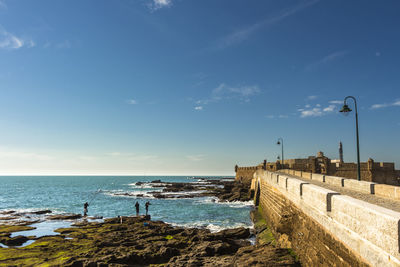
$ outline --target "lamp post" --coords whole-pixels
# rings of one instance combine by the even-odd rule
[[[277,145],[281,145],[281,149],[282,149],[281,155],[282,160],[281,162],[283,167],[284,161],[284,153],[283,142],[283,138],[279,137],[281,138],[278,138]]]
[[[355,108],[356,129],[356,133],[357,151],[357,180],[361,181],[360,162],[359,141],[358,119],[358,115],[356,98],[352,96],[346,96],[344,100],[344,104],[341,110],[339,111],[341,112],[345,115],[352,111],[349,107],[346,102],[348,98],[350,98],[354,100]]]

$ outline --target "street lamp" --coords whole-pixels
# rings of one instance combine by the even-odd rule
[[[281,145],[282,151],[281,153],[282,157],[281,156],[282,160],[281,162],[283,167],[284,162],[284,155],[283,142],[283,138],[279,137],[281,138],[278,138],[277,145]]]
[[[356,98],[352,96],[346,96],[344,100],[344,104],[341,110],[339,111],[341,112],[345,115],[349,115],[347,114],[352,111],[349,107],[346,102],[347,99],[350,98],[354,100],[355,108],[356,129],[356,133],[357,151],[357,178],[360,182],[361,179],[360,164],[359,142],[359,138],[358,121],[358,115]]]

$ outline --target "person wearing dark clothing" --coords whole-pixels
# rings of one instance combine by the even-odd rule
[[[136,211],[136,216],[139,216],[139,204],[137,200],[135,205]]]
[[[151,205],[149,201],[148,200],[145,204],[146,216],[148,215],[148,211],[149,205]]]
[[[84,205],[84,217],[86,217],[88,212],[88,206],[89,206],[88,202],[85,202]]]

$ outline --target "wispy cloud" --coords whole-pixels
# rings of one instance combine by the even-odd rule
[[[277,118],[281,119],[285,119],[289,118],[289,115],[279,114],[281,115],[266,115],[265,117],[269,119],[279,119]]]
[[[204,160],[204,155],[200,155],[202,154],[198,155],[190,155],[186,156],[187,159],[191,161],[200,161]]]
[[[400,100],[396,100],[395,102],[389,103],[378,104],[374,104],[369,108],[374,109],[379,109],[389,107],[396,106],[400,106]]]
[[[325,56],[322,58],[306,66],[305,70],[308,71],[316,70],[322,66],[339,59],[343,57],[347,54],[348,54],[348,51],[342,50],[344,51],[337,51]]]
[[[61,49],[68,49],[72,47],[72,45],[70,41],[68,40],[64,40],[64,41],[57,44],[56,43],[56,48]]]
[[[203,110],[203,106],[198,106],[194,107],[194,109],[199,111]]]
[[[208,104],[230,99],[238,99],[244,102],[250,102],[250,98],[262,92],[258,85],[252,85],[234,86],[230,86],[222,82],[220,85],[212,90],[210,97],[203,99],[195,101],[196,105],[202,109],[203,109],[204,105],[208,105]]]
[[[315,95],[311,95],[306,98],[309,100],[314,100],[318,98],[319,97]]]
[[[333,100],[328,102],[331,104],[342,104],[345,102],[338,100]]]
[[[129,99],[128,101],[127,99],[127,103],[131,105],[135,105],[138,104],[137,100],[133,99]]]
[[[291,16],[302,10],[319,2],[319,0],[310,0],[312,1],[307,1],[297,5],[281,11],[280,13],[276,14],[247,27],[237,30],[225,36],[217,41],[217,48],[222,49],[242,42],[249,38],[250,36],[263,29],[270,27],[275,24],[285,19],[286,18]]]
[[[152,0],[148,3],[148,7],[152,10],[157,10],[162,8],[171,6],[172,4],[172,0]]]
[[[34,152],[22,151],[14,151],[2,149],[0,152],[0,158],[5,159],[3,158],[17,159],[34,160],[45,161],[54,159],[52,156],[44,154]]]
[[[29,48],[35,46],[35,43],[30,39],[25,39],[17,36],[7,31],[1,26],[0,27],[0,49],[7,49],[12,50],[19,49],[25,46]]]

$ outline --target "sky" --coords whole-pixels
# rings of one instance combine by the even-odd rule
[[[355,122],[354,103],[350,98],[348,104],[353,111],[347,117],[338,112],[345,97],[350,95],[356,97],[359,116],[361,162],[371,158],[378,162],[394,162],[400,170],[400,30],[400,1],[326,0],[117,0],[113,1],[95,0],[78,1],[68,0],[0,0],[0,174],[72,175],[76,174],[129,175],[234,175],[234,165],[253,166],[265,160],[276,161],[282,148],[276,144],[278,138],[283,138],[285,158],[303,158],[323,151],[329,158],[338,159],[338,144],[342,140],[345,162],[356,162]]]

